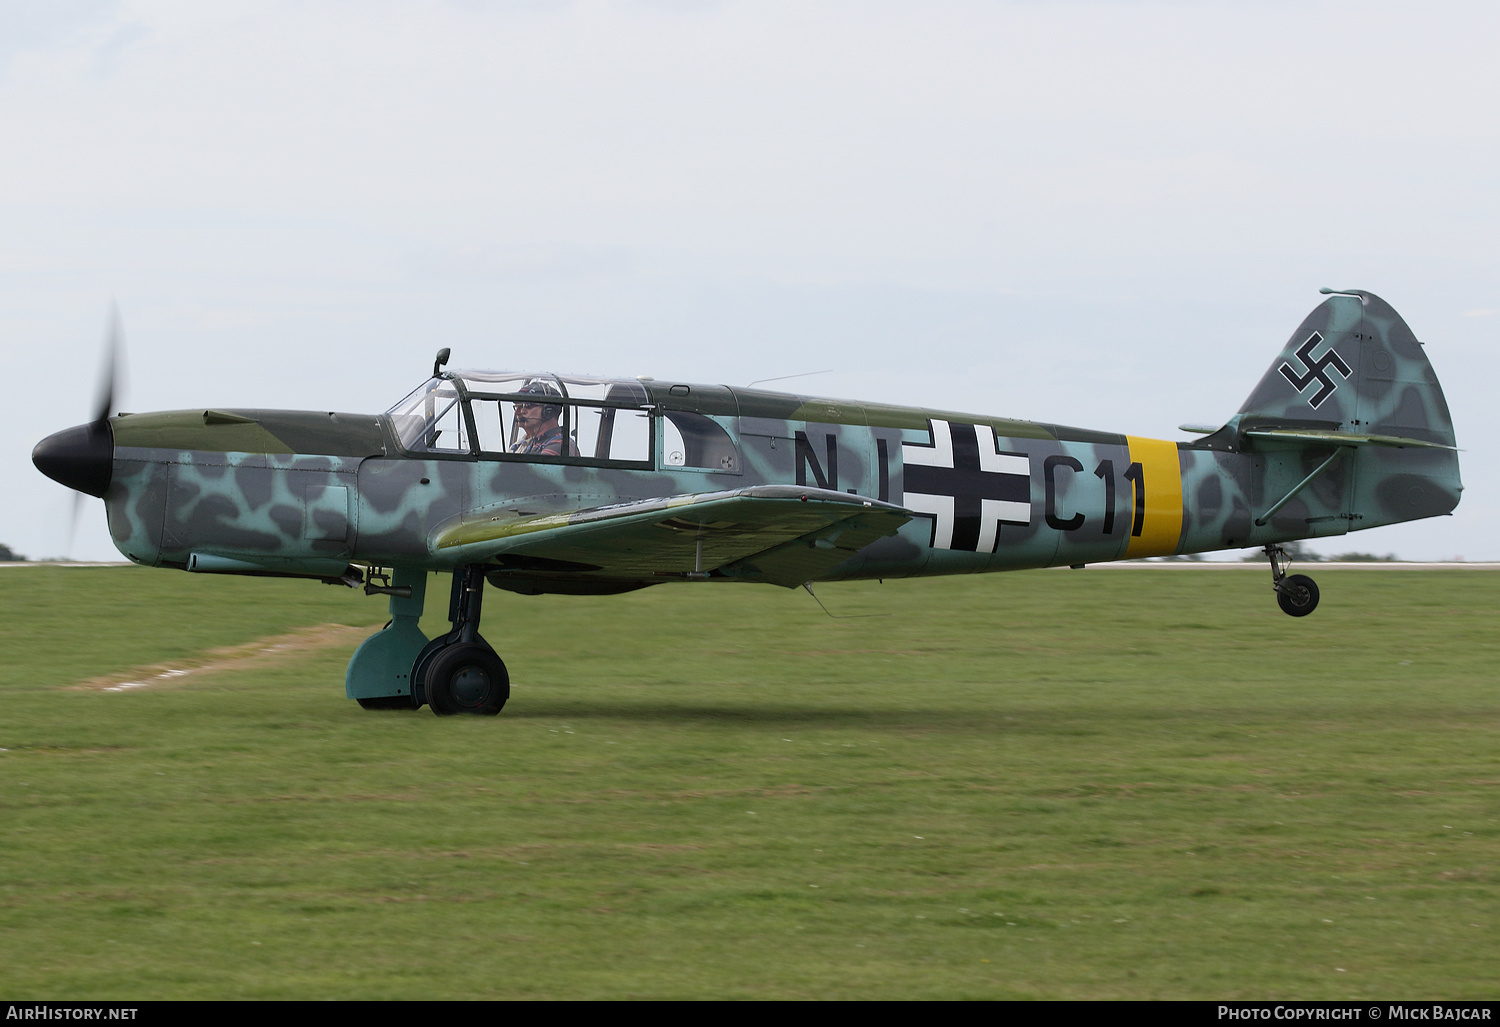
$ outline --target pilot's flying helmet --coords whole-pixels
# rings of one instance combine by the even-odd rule
[[[549,382],[534,379],[528,381],[518,390],[518,394],[541,396],[559,400],[563,398],[562,394],[556,386]],[[557,418],[561,416],[562,410],[560,403],[544,403],[542,407],[543,416],[549,418]]]

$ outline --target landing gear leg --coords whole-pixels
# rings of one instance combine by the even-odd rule
[[[1290,559],[1285,550],[1278,545],[1266,545],[1264,551],[1270,562],[1273,578],[1273,587],[1277,595],[1278,606],[1290,616],[1300,617],[1308,615],[1317,607],[1320,597],[1318,588],[1312,578],[1304,575],[1286,575],[1286,567],[1290,565]]]
[[[475,564],[454,569],[449,618],[453,630],[429,643],[414,663],[412,678],[419,683],[423,699],[438,716],[464,713],[491,716],[498,714],[508,699],[510,693],[508,674],[503,662],[478,632],[485,579],[481,568]]]
[[[419,705],[410,673],[413,661],[430,641],[418,626],[424,605],[427,577],[426,569],[397,567],[387,576],[372,570],[365,590],[367,594],[385,594],[390,596],[391,623],[363,642],[352,657],[346,673],[346,695],[368,710],[414,709]]]

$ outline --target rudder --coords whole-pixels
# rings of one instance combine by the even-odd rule
[[[1237,427],[1242,431],[1273,427],[1291,428],[1295,426],[1418,441],[1451,448],[1456,446],[1450,412],[1435,374],[1420,343],[1397,312],[1381,298],[1359,289],[1333,293],[1303,321],[1239,411]]]
[[[1320,490],[1328,501],[1322,516],[1308,516],[1306,535],[1330,534],[1450,513],[1462,493],[1451,414],[1437,378],[1420,343],[1400,315],[1381,298],[1363,290],[1324,291],[1332,294],[1302,322],[1227,428],[1246,452],[1265,454],[1268,472],[1278,463],[1288,464],[1288,473],[1304,472],[1327,454],[1344,451],[1321,476]]]

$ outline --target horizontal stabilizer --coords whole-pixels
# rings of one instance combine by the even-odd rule
[[[1264,428],[1242,431],[1245,437],[1291,442],[1302,442],[1324,445],[1349,446],[1381,446],[1399,448],[1416,447],[1457,451],[1457,447],[1438,442],[1392,435],[1298,428]]]

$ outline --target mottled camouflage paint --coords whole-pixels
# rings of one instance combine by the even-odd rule
[[[917,516],[834,565],[809,563],[808,577],[817,580],[979,572],[1261,545],[1447,513],[1462,489],[1453,450],[1368,444],[1369,436],[1454,446],[1451,421],[1431,366],[1405,323],[1381,299],[1364,293],[1331,296],[1303,322],[1236,416],[1208,437],[1177,444],[1023,421],[687,383],[645,382],[652,409],[707,417],[737,450],[725,469],[662,466],[662,424],[657,421],[654,466],[606,466],[583,460],[403,453],[387,417],[272,411],[184,411],[115,418],[115,477],[106,497],[114,542],[133,561],[173,567],[235,560],[273,572],[336,578],[345,564],[443,570],[475,560],[493,567],[492,581],[517,591],[610,592],[676,578],[681,556],[664,577],[604,567],[608,562],[548,556],[535,531],[499,533],[483,545],[450,543],[473,525],[556,517],[664,497],[731,493],[765,485],[796,485],[904,505],[906,451],[935,446],[933,430],[976,432],[980,445],[1025,461],[1025,523],[1000,523],[991,546],[934,547],[934,517]],[[1268,510],[1339,449],[1348,451],[1268,519]],[[741,566],[733,573],[707,568],[710,578],[788,582],[786,569],[760,577]],[[1341,433],[1329,442],[1313,432]]]

